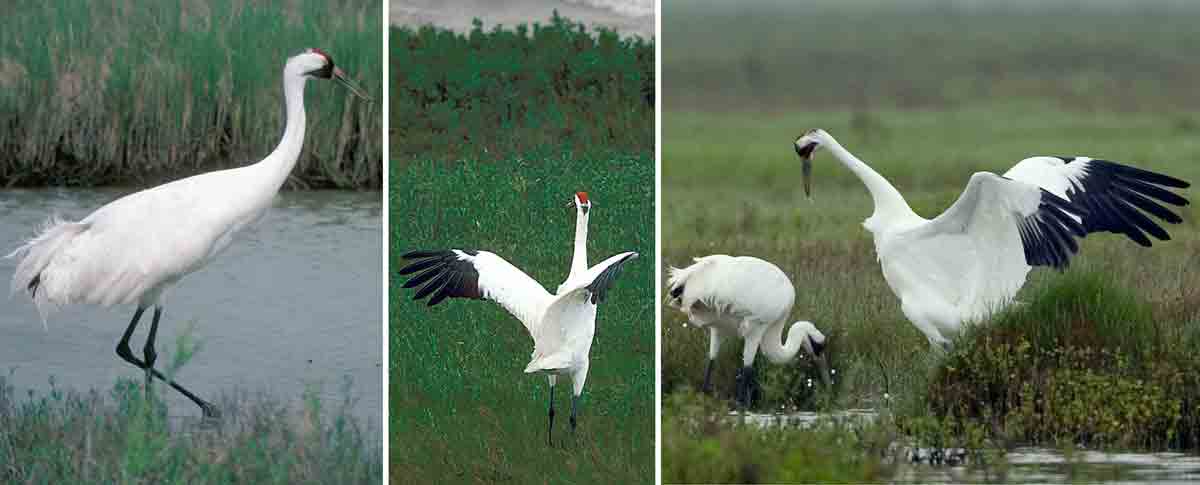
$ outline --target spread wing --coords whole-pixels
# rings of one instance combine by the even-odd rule
[[[405,254],[401,257],[411,262],[398,271],[402,275],[413,275],[403,284],[404,289],[418,287],[413,299],[418,300],[429,296],[428,305],[433,306],[448,298],[460,298],[483,299],[494,301],[522,322],[532,335],[545,308],[549,305],[553,298],[543,287],[525,273],[495,254],[485,251],[451,249],[438,251],[413,251]]]
[[[1041,156],[1022,160],[1005,173],[1005,177],[1035,185],[1068,200],[1081,211],[1082,223],[1087,233],[1105,231],[1125,235],[1142,246],[1149,247],[1151,242],[1146,233],[1160,240],[1170,240],[1169,234],[1149,215],[1171,224],[1179,223],[1183,219],[1164,205],[1185,206],[1190,203],[1187,199],[1173,192],[1168,188],[1187,188],[1191,184],[1180,179],[1114,162],[1083,157],[1049,157]]]
[[[591,333],[588,329],[587,324],[594,324],[597,303],[603,301],[624,264],[638,256],[636,252],[627,252],[613,256],[590,268],[568,283],[570,289],[558,295],[546,310],[545,317],[535,337],[534,361],[580,343],[585,334],[590,344]]]
[[[985,171],[973,175],[960,198],[941,215],[901,235],[887,248],[896,267],[889,277],[918,279],[912,287],[936,290],[948,303],[967,306],[982,312],[1013,297],[1022,285],[1031,266],[1049,266],[1060,269],[1068,267],[1070,257],[1078,250],[1076,239],[1086,235],[1083,225],[1078,221],[1079,211],[1067,201],[1037,186],[1005,178]]]

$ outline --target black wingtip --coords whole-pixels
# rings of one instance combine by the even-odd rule
[[[633,252],[615,262],[599,274],[587,287],[591,293],[590,303],[597,304],[606,300],[607,293],[613,282],[619,274],[624,264],[631,259],[638,257],[638,253]]]
[[[41,274],[39,273],[27,284],[27,289],[30,293],[31,298],[36,298],[37,291],[40,286],[40,282]]]

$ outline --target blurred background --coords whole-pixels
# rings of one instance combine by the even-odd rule
[[[1163,0],[1138,1],[920,0],[900,2],[883,0],[805,1],[760,0],[743,2],[664,0],[663,37],[664,104],[667,110],[792,112],[834,108],[861,111],[877,109],[944,110],[988,102],[1037,101],[1056,108],[1083,111],[1193,111],[1200,103],[1200,91],[1193,89],[1200,69],[1194,47],[1200,44],[1200,29],[1194,28],[1200,6],[1194,2]]]
[[[389,12],[391,24],[399,26],[412,26],[433,25],[461,32],[469,31],[475,18],[483,20],[485,28],[501,25],[512,27],[518,24],[537,22],[546,23],[555,11],[560,15],[580,23],[589,28],[605,27],[627,35],[637,35],[650,40],[654,35],[655,0],[456,0],[452,1],[432,0],[392,0]]]

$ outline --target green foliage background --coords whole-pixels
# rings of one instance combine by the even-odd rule
[[[506,160],[514,156],[553,156],[565,149],[575,154],[648,152],[654,149],[654,43],[637,37],[624,37],[610,30],[589,31],[581,24],[556,16],[547,24],[521,25],[511,29],[500,26],[485,31],[478,22],[472,31],[462,34],[434,27],[393,28],[390,35],[391,75],[390,145],[392,161],[403,164],[410,160],[464,158],[482,161]]]

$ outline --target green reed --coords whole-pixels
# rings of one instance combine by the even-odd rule
[[[35,2],[23,0],[3,16],[0,32],[0,186],[145,184],[221,168],[239,166],[263,158],[274,146],[283,127],[281,75],[284,59],[312,46],[324,49],[375,98],[382,98],[381,7],[370,2],[301,0],[272,5],[240,0],[205,0],[197,2]],[[333,83],[313,82],[307,89],[308,126],[305,149],[288,185],[295,188],[379,188],[382,180],[381,103],[361,102]]]

